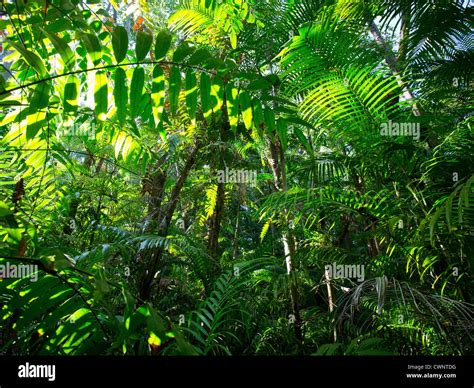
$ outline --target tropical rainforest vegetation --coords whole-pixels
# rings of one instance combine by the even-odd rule
[[[0,141],[0,355],[460,355],[473,353],[474,149],[472,105],[472,9],[466,0],[103,0],[7,0],[1,2]]]

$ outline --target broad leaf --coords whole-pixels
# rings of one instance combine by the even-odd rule
[[[186,73],[185,84],[185,88],[186,104],[188,111],[189,116],[193,119],[197,118],[196,117],[197,104],[198,100],[197,80],[195,72],[190,68]]]
[[[176,66],[171,67],[171,72],[169,84],[169,94],[170,108],[171,114],[175,115],[177,111],[181,86],[181,76],[179,68]]]
[[[142,98],[144,83],[145,76],[144,69],[140,67],[136,67],[133,72],[131,83],[130,96],[130,112],[133,120],[135,118],[139,115],[139,111],[140,103]]]
[[[164,58],[170,48],[171,44],[172,37],[170,33],[166,31],[162,30],[158,35],[156,39],[155,46],[155,60],[159,60]]]
[[[112,44],[114,53],[117,63],[122,62],[125,58],[127,53],[128,47],[128,36],[127,32],[125,28],[121,26],[117,26],[114,30],[112,36]]]
[[[125,71],[121,68],[117,68],[115,71],[115,75],[114,96],[115,104],[117,108],[117,115],[119,122],[123,125],[126,120],[127,113],[128,91],[126,83],[126,76]]]
[[[151,97],[152,104],[152,108],[155,125],[160,125],[164,108],[165,92],[165,79],[163,71],[160,65],[156,65],[153,71],[152,94],[152,99]]]
[[[136,40],[136,47],[135,47],[137,63],[145,59],[151,47],[153,39],[151,34],[146,32],[140,31],[137,33]]]
[[[98,119],[102,121],[105,120],[108,107],[108,80],[105,71],[97,71],[95,77],[94,93],[95,105],[95,113]]]

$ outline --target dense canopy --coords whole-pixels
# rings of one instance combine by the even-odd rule
[[[473,353],[474,147],[472,105],[472,9],[466,0],[124,0],[18,0],[1,2],[0,99],[0,354],[77,355],[456,355]]]

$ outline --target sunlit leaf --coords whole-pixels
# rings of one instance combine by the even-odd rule
[[[121,26],[116,26],[113,32],[112,37],[112,45],[114,53],[117,63],[122,62],[125,58],[127,53],[128,47],[128,36],[127,32],[125,28]]]

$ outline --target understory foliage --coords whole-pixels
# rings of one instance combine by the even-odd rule
[[[0,3],[0,354],[76,355],[107,354],[146,355],[457,355],[473,353],[474,163],[474,123],[472,113],[472,9],[465,0],[183,0],[179,1],[17,0]]]

